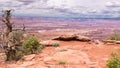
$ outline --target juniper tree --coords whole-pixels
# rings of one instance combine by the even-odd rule
[[[3,44],[4,42],[3,46],[7,57],[7,60],[17,60],[19,57],[16,59],[16,56],[18,56],[17,52],[18,54],[18,52],[21,53],[23,53],[19,51],[18,46],[18,44],[19,46],[21,42],[21,38],[25,30],[25,26],[23,24],[23,30],[21,30],[13,31],[13,29],[12,24],[10,20],[11,20],[11,14],[12,10],[3,10],[5,11],[1,11],[3,12],[2,19],[3,22],[6,26],[5,30],[4,28],[3,37]]]

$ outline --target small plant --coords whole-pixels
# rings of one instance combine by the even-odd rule
[[[66,61],[59,61],[59,64],[66,64]]]
[[[21,46],[15,46],[14,48],[10,48],[12,47],[8,48],[8,51],[7,49],[6,53],[7,58],[6,61],[17,61],[23,57],[24,56],[24,52],[22,51]]]
[[[112,55],[112,58],[107,61],[107,67],[110,68],[120,68],[120,57],[117,57],[119,56],[115,53],[110,54]]]
[[[14,58],[16,61],[20,59],[24,56],[24,53],[21,51],[17,51]]]
[[[40,46],[38,41],[34,36],[30,36],[23,42],[22,47],[25,53],[25,54],[29,54],[38,53],[40,50],[41,52],[42,46]]]
[[[120,41],[120,34],[112,34],[112,35],[106,38],[106,40],[113,40]]]
[[[57,47],[59,46],[59,43],[53,43],[52,46]]]

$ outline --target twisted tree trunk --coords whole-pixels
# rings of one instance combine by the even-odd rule
[[[4,46],[7,47],[8,45],[8,37],[10,32],[12,32],[12,24],[10,23],[11,15],[11,11],[13,10],[4,10],[3,12],[2,21],[5,23],[6,27],[4,30],[3,41],[5,42]]]
[[[6,24],[7,28],[6,27],[5,34],[7,38],[9,34],[11,31],[12,33],[12,23],[10,23],[11,15],[11,10],[6,10],[2,12],[4,13],[2,17],[3,18],[2,21]]]
[[[10,22],[11,16],[11,11],[13,10],[4,10],[3,12],[2,21],[5,23],[6,27],[4,30],[3,39],[4,45],[3,46],[7,57],[6,61],[7,60],[14,58],[12,57],[15,56],[15,50],[13,50],[11,46],[13,46],[8,43],[10,43],[9,40],[9,35],[12,31],[12,23]],[[13,55],[10,54],[13,53]]]

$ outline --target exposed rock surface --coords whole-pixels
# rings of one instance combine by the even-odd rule
[[[88,37],[83,36],[71,35],[62,35],[60,36],[55,38],[52,40],[56,40],[69,41],[82,41],[87,42],[92,40]]]
[[[40,44],[44,46],[53,46],[55,44],[60,44],[58,43],[60,42],[51,40],[47,40],[45,41],[41,41]]]
[[[27,55],[23,57],[25,59],[23,60],[29,61],[35,58],[35,54],[30,54],[32,55]]]
[[[59,41],[60,46],[58,47],[48,47],[44,48],[42,52],[38,54],[33,54],[24,56],[24,60],[21,61],[21,60],[16,63],[0,63],[0,68],[107,68],[106,66],[106,62],[111,56],[110,57],[111,52],[116,51],[116,49],[120,48],[120,46],[115,46],[113,45],[109,46],[105,46],[105,43],[104,46],[98,47],[97,48],[96,44],[90,44],[87,42],[70,41],[69,42],[67,41]]]
[[[105,43],[110,44],[108,43],[115,44],[120,44],[120,41],[112,40],[104,40]]]
[[[6,54],[4,53],[0,53],[0,62],[5,62],[7,58]]]

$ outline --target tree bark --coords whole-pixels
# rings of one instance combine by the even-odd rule
[[[2,12],[4,13],[2,17],[3,18],[2,21],[4,22],[7,27],[5,31],[5,33],[6,39],[11,31],[12,33],[12,24],[10,23],[11,15],[11,10],[6,10]]]

